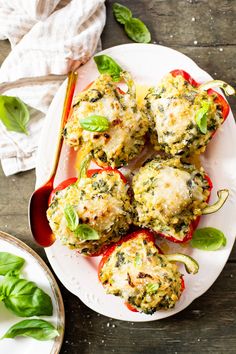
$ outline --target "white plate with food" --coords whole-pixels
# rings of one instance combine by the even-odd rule
[[[198,172],[187,164],[179,166],[174,159],[164,164],[165,171],[170,171],[164,176],[165,186],[153,174],[153,163],[146,165],[132,181],[135,194],[136,217],[128,213],[133,207],[126,199],[127,188],[118,174],[111,173],[106,183],[114,188],[116,195],[112,194],[112,199],[107,200],[106,210],[115,208],[128,217],[120,219],[119,229],[124,234],[133,221],[139,226],[150,228],[150,219],[154,230],[161,225],[155,222],[156,214],[148,214],[148,220],[144,218],[145,211],[142,206],[154,201],[146,194],[147,190],[140,188],[140,180],[145,179],[148,184],[150,175],[159,188],[164,186],[168,196],[168,187],[176,177],[174,170],[178,169],[177,186],[173,187],[175,200],[185,198],[186,184],[180,184],[192,175],[195,183],[187,183],[189,189],[197,187],[194,201],[196,217],[208,202],[211,186],[205,175],[210,176],[213,186],[209,203],[213,204],[217,200],[216,191],[226,188],[229,192],[228,200],[217,213],[205,215],[201,218],[199,227],[213,227],[219,229],[226,235],[227,245],[215,251],[206,251],[191,247],[188,243],[172,243],[158,236],[157,243],[165,254],[184,253],[194,258],[199,264],[198,274],[187,274],[182,265],[177,268],[184,275],[185,289],[179,299],[181,278],[179,273],[175,297],[179,298],[174,307],[150,312],[143,307],[140,313],[131,311],[125,306],[122,298],[111,295],[122,293],[124,298],[128,296],[124,291],[110,290],[114,287],[106,278],[102,283],[111,294],[107,294],[98,279],[97,270],[101,257],[86,257],[62,244],[58,238],[52,246],[46,249],[47,256],[56,274],[67,289],[77,296],[90,308],[102,314],[119,320],[136,321],[153,321],[170,316],[184,309],[196,298],[203,294],[216,280],[228,259],[235,237],[236,224],[234,207],[236,200],[235,178],[236,148],[234,143],[236,131],[233,115],[229,112],[226,122],[221,126],[223,119],[220,114],[221,123],[208,119],[208,131],[204,125],[206,109],[216,118],[218,113],[215,97],[210,103],[205,89],[202,98],[205,103],[201,106],[198,115],[198,139],[186,137],[180,138],[172,151],[171,139],[175,136],[175,130],[157,123],[157,128],[162,127],[158,132],[160,141],[162,135],[161,147],[166,153],[180,156],[187,148],[191,152],[190,146],[200,151],[210,136],[209,132],[219,126],[217,133],[207,146],[206,152],[201,154],[201,162],[205,170]],[[136,85],[138,104],[141,104],[150,87],[156,86],[165,75],[176,69],[184,70],[192,76],[197,82],[204,83],[213,79],[186,56],[172,49],[158,45],[144,44],[127,44],[103,50],[99,55],[105,54],[113,58],[123,70],[129,72]],[[93,155],[101,167],[108,162],[113,167],[136,155],[137,157],[120,170],[129,176],[141,166],[144,161],[152,156],[153,150],[146,146],[143,150],[146,122],[141,116],[133,100],[132,84],[128,89],[124,84],[123,92],[116,88],[115,99],[119,99],[119,104],[125,112],[126,119],[121,128],[119,119],[112,121],[113,127],[109,126],[109,134],[103,133],[101,145],[93,144]],[[36,187],[43,185],[48,179],[53,165],[57,143],[62,109],[66,88],[65,81],[54,98],[47,115],[41,138],[38,154],[36,170]],[[64,135],[66,142],[64,141],[54,186],[69,178],[78,176],[78,166],[81,161],[81,153],[74,150],[80,142],[81,127],[70,125],[69,120]],[[94,220],[100,219],[100,227],[107,227],[115,233],[111,218],[102,216],[102,208],[106,207],[98,201],[96,191],[99,173],[90,173],[90,178],[94,178],[93,192],[88,178],[79,182],[79,199],[78,208],[83,206],[83,210],[78,211],[84,223],[88,222],[88,205],[84,203],[84,191],[90,190],[90,207],[100,216],[94,215],[93,225],[97,225]],[[163,82],[161,88],[149,91],[146,107],[154,113],[159,109],[159,117],[171,101],[167,91]],[[100,75],[92,58],[88,63],[79,68],[75,95],[83,90]],[[77,215],[66,205],[68,215],[50,221],[60,232],[71,223],[70,231],[79,223]],[[93,253],[89,247],[92,243],[96,252],[100,242],[85,242],[81,249],[81,243],[77,243],[70,232],[68,238],[64,233],[62,241],[66,244],[88,254]],[[100,123],[105,124],[104,115],[109,116],[109,108],[116,109],[115,104],[106,99],[103,108],[96,106],[97,111],[93,111],[93,115],[99,116]],[[96,81],[90,88],[91,104],[101,99],[99,88],[107,78]],[[74,103],[80,115],[86,113],[88,99],[85,91]],[[115,135],[117,131],[116,140],[124,142],[118,160],[116,160],[117,144],[107,144],[107,138],[110,142]],[[90,146],[87,152],[91,151],[91,130],[81,138]],[[163,211],[164,216],[171,212],[173,205],[168,203]],[[163,162],[156,161],[154,170],[163,170]],[[93,139],[100,141],[104,125],[98,134],[93,133]],[[183,100],[192,101],[191,92],[187,92]],[[177,270],[168,263],[170,277]],[[149,296],[158,291],[149,284]],[[196,127],[195,123],[187,128],[191,135]],[[78,198],[77,190],[66,202]],[[126,280],[131,288],[133,283],[129,274]],[[138,137],[132,145],[133,130]],[[119,287],[116,275],[111,282]],[[97,233],[92,230],[92,237],[95,241]],[[128,87],[130,83],[129,77],[124,77]],[[143,272],[139,272],[139,279],[144,279]],[[126,243],[124,251],[124,255],[130,246]],[[151,142],[155,141],[156,135],[152,133]],[[129,263],[130,259],[123,259],[121,263]],[[122,199],[122,209],[118,202],[118,198]],[[158,213],[158,220],[162,219],[162,213]],[[136,266],[139,267],[140,260],[136,259]],[[170,294],[165,293],[166,299],[171,298]],[[179,207],[186,210],[183,202]],[[112,233],[106,232],[108,240]],[[156,98],[162,98],[156,105]],[[140,246],[132,244],[131,249]],[[170,301],[166,307],[174,305]],[[105,148],[110,145],[109,153]],[[199,161],[195,162],[199,170]],[[178,230],[184,227],[182,222]],[[139,199],[145,195],[146,200]],[[60,197],[56,203],[60,205]],[[64,192],[60,193],[62,200]],[[178,222],[173,218],[172,223]],[[174,83],[171,88],[176,88]]]
[[[0,336],[3,337],[13,325],[22,321],[31,321],[29,330],[27,332],[23,329],[30,325],[25,324],[10,332],[8,337],[0,340],[0,353],[10,353],[29,354],[36,353],[55,354],[59,353],[63,340],[64,334],[65,318],[63,300],[58,286],[51,272],[41,258],[29,247],[15,237],[0,231],[0,269],[1,287],[3,283],[6,290],[8,285],[7,297],[1,288],[0,319]],[[17,281],[18,276],[6,274],[7,271],[20,272],[19,278]],[[59,332],[54,335],[51,325]],[[31,335],[39,338],[40,340],[30,337]],[[17,332],[19,336],[14,337]],[[40,323],[34,321],[38,319]],[[41,320],[48,321],[42,323]],[[37,316],[36,313],[43,315]],[[41,296],[41,300],[37,301]],[[48,332],[47,329],[50,322]],[[42,327],[45,326],[45,331]],[[8,280],[5,278],[9,276]]]

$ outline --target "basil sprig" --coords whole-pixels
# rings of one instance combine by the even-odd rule
[[[19,98],[10,96],[0,96],[0,119],[5,126],[6,126],[7,130],[21,133],[28,134],[27,128],[27,124],[29,120],[29,112],[27,107]]]
[[[195,230],[191,242],[191,246],[202,250],[210,251],[214,251],[226,245],[226,238],[223,232],[215,228],[211,227],[204,227],[206,228],[202,228]]]
[[[98,115],[93,115],[88,117],[87,117],[80,120],[80,124],[83,129],[88,131],[95,132],[103,132],[108,130],[110,125],[108,120],[106,117]]]
[[[79,218],[77,213],[74,207],[70,205],[67,205],[64,209],[64,214],[66,218],[68,228],[76,234],[80,239],[81,240],[96,240],[100,238],[100,237],[96,230],[86,224],[79,224]]]
[[[197,124],[201,132],[201,133],[206,134],[207,132],[207,122],[208,114],[210,107],[211,106],[209,102],[203,101],[202,104],[201,108],[197,111],[195,118]]]
[[[120,75],[122,71],[122,69],[112,58],[107,55],[100,55],[94,57],[94,60],[97,66],[97,68],[100,74],[109,74],[112,78],[114,82],[119,81],[120,81]]]
[[[79,223],[79,219],[78,215],[73,206],[69,205],[66,205],[64,209],[64,213],[67,223],[68,228],[72,231],[75,231]]]
[[[126,7],[118,3],[114,3],[113,6],[113,13],[115,17],[118,22],[124,25],[125,32],[126,32],[129,38],[136,42],[143,43],[149,43],[151,40],[151,36],[149,31],[145,24],[144,24],[140,19],[132,17],[132,12]]]
[[[10,327],[9,329],[4,335],[1,339],[8,338],[14,338],[18,336],[31,337],[37,340],[44,341],[52,339],[58,336],[60,334],[59,333],[53,325],[49,322],[44,320],[38,319],[30,319],[28,320],[24,320],[17,323]]]
[[[41,315],[51,316],[53,312],[53,308],[52,303],[50,296],[41,289],[33,282],[10,275],[4,278],[0,285],[0,300],[4,303],[6,307],[18,316],[20,317],[43,316]]]
[[[7,252],[0,252],[0,275],[5,275],[10,272],[15,271],[19,271],[22,267],[24,265],[25,261],[24,259],[20,257]]]

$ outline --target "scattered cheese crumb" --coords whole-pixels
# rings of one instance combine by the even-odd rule
[[[222,52],[223,50],[223,48],[221,48],[218,50]]]
[[[194,17],[192,17],[192,22],[195,22],[196,20],[196,18]]]
[[[196,39],[194,42],[194,45],[197,45],[198,43],[198,41]]]

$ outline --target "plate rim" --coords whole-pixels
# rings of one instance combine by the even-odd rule
[[[19,248],[28,253],[35,259],[38,264],[43,270],[50,284],[51,289],[57,302],[58,308],[59,321],[58,322],[60,334],[59,336],[55,338],[53,346],[49,354],[57,354],[59,353],[63,343],[65,331],[65,311],[64,304],[60,289],[58,285],[54,276],[49,268],[42,258],[29,246],[21,240],[14,236],[1,230],[0,231],[0,240],[7,242],[16,247]]]

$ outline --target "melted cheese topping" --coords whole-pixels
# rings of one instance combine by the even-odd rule
[[[206,202],[210,192],[208,182],[204,179],[204,170],[197,170],[191,165],[184,165],[180,163],[178,159],[162,160],[156,159],[148,163],[140,169],[133,179],[132,185],[134,193],[134,202],[137,214],[135,222],[138,226],[150,228],[157,232],[172,236],[180,240],[184,239],[189,230],[190,224],[201,212],[206,207]]]
[[[160,309],[166,309],[174,307],[181,294],[181,276],[175,264],[169,262],[164,255],[159,254],[157,249],[152,242],[146,240],[145,234],[141,232],[138,236],[122,243],[121,245],[116,248],[105,263],[99,275],[101,281],[106,289],[107,293],[121,296],[127,302],[140,311],[150,314]]]
[[[68,144],[76,148],[82,147],[87,144],[101,166],[109,164],[113,167],[125,165],[128,161],[140,153],[145,143],[145,137],[148,127],[148,121],[146,117],[137,107],[136,98],[131,89],[126,93],[122,94],[117,90],[117,86],[108,75],[102,75],[85,91],[80,93],[76,98],[74,105],[73,112],[64,130],[64,138]],[[82,128],[80,124],[80,120],[93,115],[99,115],[107,118],[110,123],[109,129],[105,132],[100,133],[87,131]],[[131,83],[134,84],[130,78]]]
[[[53,200],[47,212],[47,216],[51,227],[56,237],[60,238],[62,242],[70,248],[75,248],[82,253],[91,254],[98,251],[103,245],[119,239],[128,229],[131,222],[131,207],[129,197],[127,193],[128,187],[121,179],[118,173],[112,172],[102,172],[90,178],[83,178],[77,183],[66,188],[58,193]],[[68,227],[64,211],[65,207],[69,205],[73,206],[79,218],[81,224],[87,224],[98,232],[100,237],[99,240],[81,240],[76,233],[71,231]]]
[[[171,74],[167,74],[155,89],[150,89],[146,99],[146,111],[149,117],[152,130],[151,141],[154,146],[157,150],[161,149],[172,155],[188,155],[199,150],[203,151],[205,146],[211,138],[213,133],[220,125],[223,121],[222,114],[214,102],[215,95],[208,95],[206,91],[201,92],[196,88],[192,87],[181,75],[174,77]],[[206,134],[202,134],[196,122],[196,113],[201,107],[203,101],[209,102],[210,108],[207,117],[207,128],[208,130]]]

